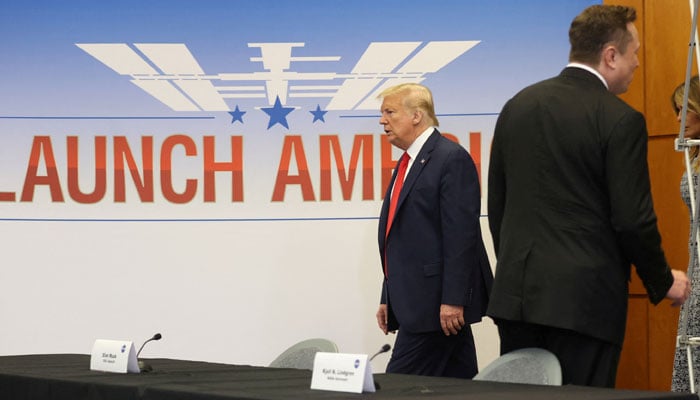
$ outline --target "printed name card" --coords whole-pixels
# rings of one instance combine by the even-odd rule
[[[311,389],[358,393],[367,392],[376,392],[371,370],[371,364],[369,364],[367,355],[317,352],[315,356],[311,384]]]
[[[90,363],[90,369],[100,371],[122,373],[140,373],[133,342],[129,341],[105,340],[99,339],[95,341],[92,349]]]

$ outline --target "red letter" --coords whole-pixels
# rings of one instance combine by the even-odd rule
[[[381,195],[383,200],[386,193],[387,188],[391,180],[393,170],[398,162],[398,159],[394,160],[392,157],[392,145],[389,143],[386,135],[381,135],[380,138],[381,166]]]
[[[204,202],[215,202],[216,198],[215,181],[215,172],[220,171],[231,171],[232,198],[232,202],[243,202],[243,157],[242,136],[231,136],[231,162],[215,162],[215,136],[204,136]]]
[[[185,148],[185,155],[190,156],[197,155],[196,146],[190,137],[183,135],[174,135],[165,139],[161,148],[160,164],[161,174],[161,189],[165,198],[174,203],[185,203],[191,201],[194,197],[196,193],[197,183],[196,179],[187,179],[184,193],[176,193],[172,185],[172,152],[174,147],[179,144]]]
[[[16,197],[16,193],[14,192],[0,192],[0,202],[14,202]]]
[[[280,163],[273,193],[272,201],[284,201],[285,191],[286,185],[295,184],[299,184],[302,191],[302,196],[304,201],[314,201],[315,197],[306,159],[301,136],[285,136]],[[291,154],[293,149],[296,156],[296,162],[299,174],[294,176],[289,175],[289,168],[291,160]]]
[[[154,202],[153,170],[153,137],[149,136],[145,136],[141,138],[141,156],[143,167],[143,174],[139,176],[139,169],[125,136],[114,136],[114,182],[115,186],[114,191],[114,196],[115,202],[126,202],[124,161],[126,160],[132,179],[135,184],[139,197],[142,202]]]
[[[349,200],[351,199],[357,166],[361,149],[363,150],[362,155],[363,171],[362,175],[363,179],[363,200],[372,200],[374,196],[373,191],[373,135],[356,135],[354,139],[349,166],[349,170],[346,175],[345,168],[339,142],[337,135],[322,135],[319,137],[320,147],[320,164],[321,168],[320,177],[320,200],[331,200],[332,196],[331,181],[331,151],[335,156],[335,162],[339,177],[343,200]]]
[[[95,183],[93,193],[83,193],[80,188],[79,181],[79,163],[78,140],[78,136],[68,136],[67,141],[68,182],[68,189],[70,197],[78,203],[88,204],[97,203],[104,197],[106,190],[106,136],[95,136]]]
[[[64,201],[58,176],[56,164],[52,148],[51,139],[49,136],[35,136],[32,145],[28,166],[21,198],[21,202],[31,202],[33,199],[35,185],[48,185],[50,190],[51,196],[53,202],[62,202]],[[41,156],[41,154],[44,154],[46,168],[47,172],[47,176],[37,176],[37,171]]]
[[[470,146],[469,151],[470,155],[476,166],[479,181],[481,186],[482,179],[481,178],[481,132],[470,132]]]

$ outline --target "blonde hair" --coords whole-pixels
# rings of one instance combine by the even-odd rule
[[[429,125],[440,126],[435,112],[433,99],[431,91],[425,86],[415,83],[406,83],[390,87],[384,90],[379,94],[378,98],[384,98],[393,95],[403,94],[403,106],[410,110],[421,110]]]
[[[688,102],[688,111],[700,115],[700,80],[697,75],[692,77],[691,78],[689,83]],[[685,81],[675,88],[671,97],[671,103],[676,115],[680,112],[682,107],[685,89]],[[692,161],[692,167],[695,173],[700,172],[700,159],[698,156],[699,150],[697,146],[694,146],[691,153]]]
[[[688,110],[700,115],[700,80],[697,75],[690,79],[688,98]],[[672,106],[676,114],[680,112],[683,102],[685,83],[682,83],[674,89],[671,99]]]

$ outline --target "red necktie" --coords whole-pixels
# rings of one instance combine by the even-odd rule
[[[398,168],[397,175],[395,181],[394,186],[391,193],[390,203],[387,222],[386,232],[386,236],[388,236],[393,220],[401,189],[404,181],[405,175],[410,157],[405,151],[401,158]]]

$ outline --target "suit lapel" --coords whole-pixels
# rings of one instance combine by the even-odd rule
[[[379,238],[381,247],[383,248],[386,234],[386,229],[388,222],[388,213],[391,193],[391,189],[393,186],[397,175],[399,162],[398,161],[393,171],[392,176],[384,196],[384,199],[380,213],[379,224]]]
[[[401,206],[411,191],[415,183],[420,176],[424,168],[428,163],[434,148],[441,135],[438,130],[434,130],[419,152],[410,169],[407,176],[405,177],[404,182],[397,205],[395,218],[400,213]]]

